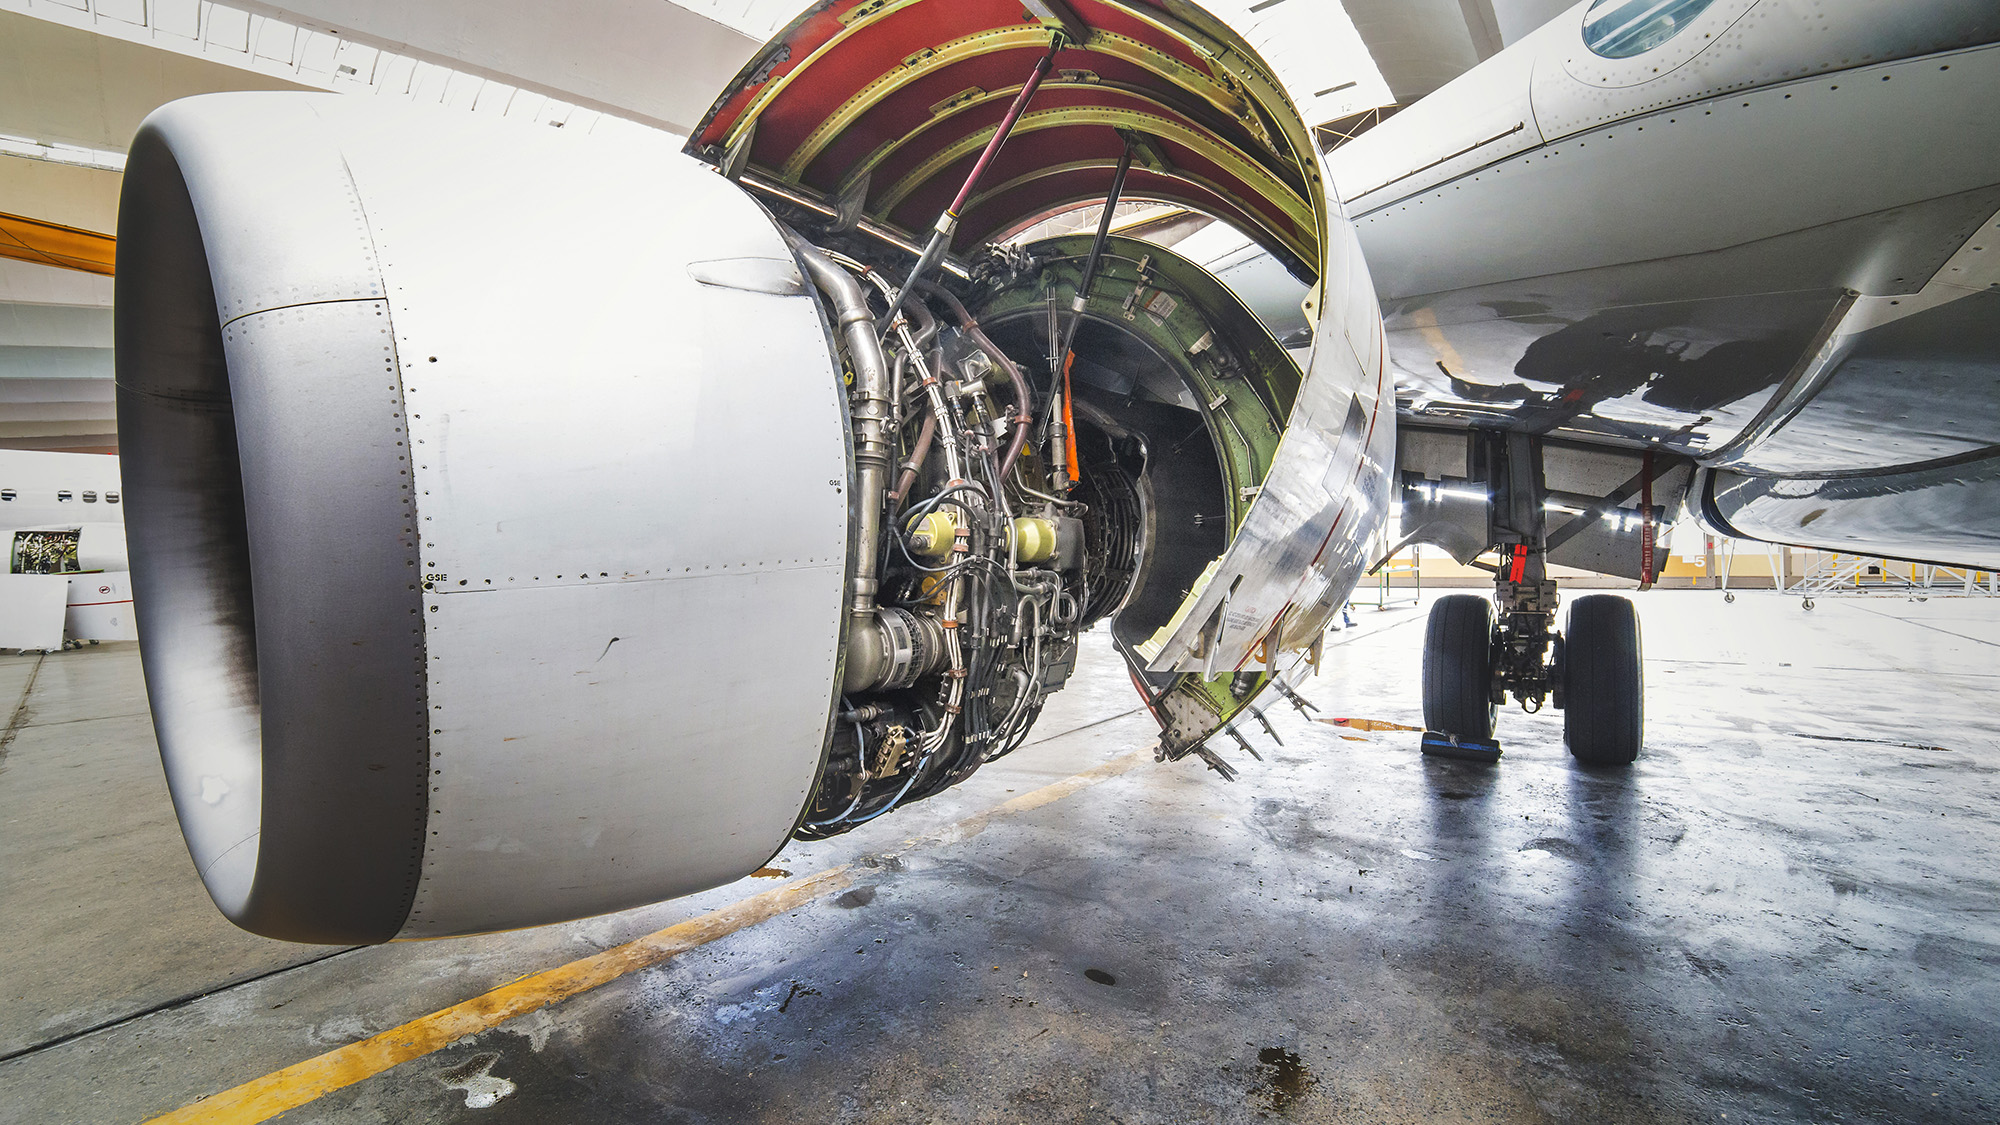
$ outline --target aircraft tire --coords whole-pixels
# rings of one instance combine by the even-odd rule
[[[1493,608],[1488,598],[1472,595],[1449,595],[1435,602],[1428,618],[1423,667],[1423,706],[1426,728],[1466,738],[1485,740],[1493,738],[1496,710],[1492,695],[1492,650]]]
[[[1570,753],[1582,764],[1596,766],[1628,765],[1636,759],[1643,741],[1644,708],[1640,629],[1635,609],[1629,600],[1615,595],[1593,595],[1577,599],[1571,605],[1564,645],[1565,737]]]

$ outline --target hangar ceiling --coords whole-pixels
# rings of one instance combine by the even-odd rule
[[[0,0],[0,213],[108,234],[114,227],[124,148],[144,115],[165,102],[205,92],[258,89],[321,89],[390,96],[595,133],[648,126],[686,133],[764,40],[792,20],[803,0],[567,0],[557,21],[542,0],[288,0],[284,4],[241,0]],[[1270,61],[1311,124],[1425,94],[1569,5],[1566,0],[1345,0],[1345,7],[1320,0],[1209,0]],[[111,279],[10,258],[0,247],[0,447],[111,451],[117,448],[111,391]]]
[[[575,0],[564,8],[564,35],[548,35],[548,7],[523,1],[418,5],[366,4],[229,5],[183,0],[0,0],[0,213],[107,234],[115,229],[124,148],[146,114],[166,102],[197,94],[236,90],[339,90],[405,98],[591,131],[677,123],[679,115],[696,116],[757,43],[748,36],[659,0]],[[19,259],[35,256],[0,225],[0,448],[115,452],[110,279]],[[316,10],[336,8],[370,34],[315,19]],[[662,42],[686,58],[680,66],[658,66]]]
[[[1567,9],[1578,5],[1576,0],[1343,0],[1347,12],[1387,82],[1395,104],[1406,106],[1503,49]],[[1309,4],[1314,0],[1278,0],[1284,4]]]
[[[114,165],[145,114],[169,100],[218,90],[307,88],[297,83],[9,11],[0,11],[0,137],[79,147],[73,158]],[[0,257],[0,448],[106,450],[116,447],[111,385],[111,278]],[[121,173],[113,168],[0,154],[0,212],[92,231],[114,230]]]

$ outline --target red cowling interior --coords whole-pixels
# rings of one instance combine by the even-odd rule
[[[1036,65],[1060,36],[1052,71],[973,194],[952,247],[961,251],[1074,203],[1104,198],[1129,135],[1149,142],[1128,181],[1127,196],[1181,204],[1225,218],[1308,270],[1317,262],[1317,162],[1303,148],[1295,114],[1249,49],[1224,28],[1186,5],[1159,0],[1072,0],[1049,19],[1026,12],[1019,0],[828,0],[808,10],[760,53],[716,103],[688,145],[689,152],[720,165],[742,126],[753,125],[745,171],[825,203],[867,174],[864,213],[873,221],[920,240],[970,172],[981,148]]]

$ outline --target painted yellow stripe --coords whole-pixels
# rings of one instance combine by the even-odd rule
[[[851,885],[852,865],[840,865],[583,959],[521,979],[471,999],[222,1092],[152,1120],[148,1125],[253,1125],[448,1046],[455,1041],[558,1002],[792,910]],[[949,843],[974,837],[996,819],[1038,808],[1117,776],[1152,758],[1150,749],[1126,753],[1095,768],[1022,795],[937,832],[906,841],[906,846]]]
[[[482,995],[236,1087],[152,1120],[157,1123],[206,1123],[210,1125],[244,1125],[262,1121],[442,1048],[454,1041],[596,987],[815,900],[850,884],[849,867],[842,865],[790,883],[587,958],[523,978]]]

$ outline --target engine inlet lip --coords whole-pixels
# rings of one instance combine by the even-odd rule
[[[265,936],[318,943],[376,942],[392,938],[409,915],[423,861],[429,755],[423,627],[400,387],[381,357],[329,353],[327,340],[359,339],[354,322],[368,320],[365,346],[379,353],[386,300],[286,301],[279,276],[296,277],[280,256],[243,254],[243,241],[258,237],[315,255],[310,228],[329,204],[352,210],[345,170],[304,107],[235,113],[180,102],[155,112],[133,141],[120,201],[120,260],[115,282],[116,392],[133,590],[144,673],[165,771],[191,855],[215,904],[237,925]],[[380,284],[372,247],[347,232],[335,268]],[[297,217],[287,214],[245,154],[280,163]],[[218,132],[268,134],[267,146],[217,145]]]

